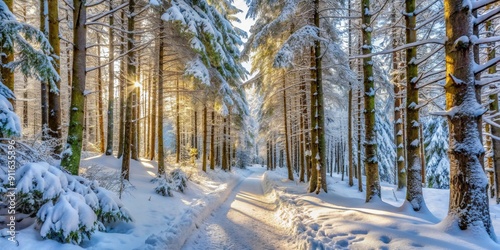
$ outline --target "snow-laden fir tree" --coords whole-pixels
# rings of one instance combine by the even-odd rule
[[[394,183],[395,178],[394,165],[394,161],[396,157],[395,145],[393,137],[394,133],[393,126],[389,119],[388,115],[390,114],[385,106],[388,106],[381,100],[377,100],[376,117],[376,121],[375,128],[377,132],[377,142],[378,148],[377,153],[379,168],[379,172],[380,180],[390,183]]]
[[[441,117],[429,117],[424,120],[423,126],[425,153],[426,171],[425,169],[427,187],[432,188],[446,189],[449,188],[449,165],[450,165],[447,153],[448,147],[448,127],[446,123],[446,120]]]
[[[18,22],[15,17],[4,2],[0,0],[0,47],[6,50],[10,50],[15,51],[17,55],[14,61],[2,66],[11,70],[20,69],[21,73],[27,77],[32,77],[50,83],[51,91],[58,92],[55,82],[59,81],[59,76],[54,67],[54,60],[50,55],[52,49],[49,42],[44,34],[34,27],[25,23]],[[21,136],[21,127],[19,118],[13,111],[13,107],[8,99],[15,99],[13,92],[3,84],[0,79],[0,134],[8,136],[14,135]]]

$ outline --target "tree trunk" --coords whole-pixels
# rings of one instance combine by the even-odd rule
[[[163,129],[163,123],[164,105],[163,98],[164,98],[163,94],[164,76],[165,78],[164,69],[164,62],[163,60],[165,56],[165,44],[163,36],[164,36],[164,30],[165,24],[163,22],[160,24],[159,39],[158,67],[158,85],[157,89],[158,94],[158,98],[157,102],[158,106],[158,120],[157,124],[158,124],[157,132],[158,152],[158,174],[164,174],[165,172],[164,140]],[[154,151],[154,145],[153,147],[153,153]]]
[[[484,154],[481,141],[481,131],[477,128],[481,122],[482,110],[480,100],[480,89],[475,85],[474,60],[473,46],[468,40],[464,42],[462,38],[473,36],[474,19],[467,4],[462,0],[445,0],[444,8],[446,33],[447,37],[445,45],[446,59],[446,110],[450,111],[448,115],[449,130],[449,148],[448,152],[450,161],[450,199],[448,215],[447,219],[457,222],[460,229],[485,230],[494,241],[496,237],[492,225],[489,210],[489,200],[487,196],[487,181],[481,164]]]
[[[407,81],[406,86],[406,122],[407,158],[408,162],[407,173],[407,186],[406,199],[411,205],[414,211],[418,211],[424,207],[425,203],[423,198],[422,189],[421,161],[420,148],[420,141],[419,134],[420,124],[418,103],[418,94],[417,81],[413,80],[418,78],[418,65],[416,64],[417,52],[417,47],[410,47],[406,49],[406,61],[407,65],[406,70],[406,77]],[[405,15],[406,25],[406,44],[416,42],[417,36],[415,27],[416,25],[416,15]],[[416,0],[406,0],[406,13],[414,13],[416,6]]]
[[[293,181],[294,180],[293,176],[293,172],[290,155],[291,154],[290,150],[290,146],[288,128],[288,121],[287,106],[286,85],[286,73],[284,70],[283,79],[283,107],[284,129],[285,145],[286,163],[288,174],[288,179]]]
[[[355,168],[354,170],[353,155],[353,141],[352,143],[353,137],[352,121],[353,107],[352,103],[353,101],[353,95],[352,84],[350,84],[350,86],[348,96],[348,120],[347,118],[348,124],[348,139],[347,137],[348,143],[348,149],[349,167],[348,165],[349,171],[349,176],[348,185],[352,187],[354,184],[354,174]]]
[[[404,134],[403,111],[404,107],[403,100],[404,95],[403,88],[400,82],[401,78],[399,71],[400,57],[401,52],[395,51],[392,55],[393,64],[392,66],[393,74],[394,96],[394,133],[396,149],[396,158],[395,162],[396,164],[395,168],[396,170],[398,190],[401,190],[406,187],[406,158],[404,144]],[[395,0],[392,7],[391,20],[393,27],[392,32],[392,47],[395,48],[400,45],[399,40],[400,33],[398,34],[399,29],[395,27],[397,24],[397,5]]]
[[[72,84],[71,98],[70,113],[68,133],[66,146],[64,152],[62,153],[61,166],[68,170],[72,175],[78,175],[82,147],[83,131],[83,125],[85,113],[84,107],[85,103],[85,96],[84,96],[86,77],[86,28],[85,24],[86,20],[86,10],[85,1],[75,0],[73,2],[73,45],[73,53]]]
[[[299,105],[300,109],[299,108],[300,125],[300,129],[299,148],[300,146],[299,153],[299,161],[300,167],[299,178],[299,182],[305,182],[306,165],[305,158],[305,132],[306,134],[304,123],[305,123],[303,115],[303,112],[300,110],[306,107],[302,107],[301,108],[303,95],[301,94]],[[300,91],[305,93],[305,84],[306,83],[302,82],[300,87]]]
[[[203,126],[203,134],[202,153],[202,169],[205,173],[206,172],[207,160],[207,125],[207,108],[206,103],[203,108],[203,118],[202,116],[203,122],[202,120]]]
[[[180,98],[179,100],[180,96],[179,90],[180,92],[179,85],[179,81],[177,78],[176,86],[177,84],[176,101],[176,146],[176,163],[179,163],[180,161],[181,146],[180,137]]]
[[[198,148],[198,135],[197,137],[198,131],[198,122],[197,117],[198,119],[198,114],[195,106],[194,117],[194,148],[195,148],[197,153],[196,154],[196,159],[200,158],[199,157]]]
[[[109,17],[109,25],[110,27],[108,32],[109,34],[109,61],[111,62],[108,67],[108,100],[107,123],[106,155],[113,155],[113,146],[114,124],[114,61],[113,63],[114,57],[114,34],[113,29],[114,21],[114,17],[112,13]],[[112,1],[110,1],[109,9],[112,10],[113,6]]]
[[[212,110],[211,115],[211,130],[210,149],[210,169],[213,170],[215,169],[215,112],[216,111]]]
[[[488,160],[487,167],[488,173],[491,180],[489,183],[491,196],[492,198],[496,196],[496,203],[500,205],[500,141],[489,137],[487,141],[487,144],[489,140],[489,145],[491,152],[488,153],[487,162]],[[490,84],[489,87],[491,92],[496,93],[489,96],[490,104],[489,108],[491,112],[495,112],[496,113],[500,112],[498,99],[498,95],[497,91],[498,87],[496,84]],[[496,56],[495,42],[491,44],[488,44],[488,60],[494,59]],[[493,36],[494,32],[494,27],[491,20],[486,22],[485,28],[488,36],[489,37]],[[500,128],[486,124],[486,128],[489,128],[490,132],[493,136],[500,137]],[[488,68],[488,74],[497,74],[496,66]],[[486,9],[490,9],[490,4]]]
[[[149,141],[149,159],[152,160],[156,157],[155,156],[156,141],[155,139],[158,132],[156,122],[157,124],[157,106],[159,102],[158,103],[157,96],[157,87],[156,85],[160,84],[159,80],[156,82],[152,81],[151,88],[152,90],[150,94],[151,109],[150,110],[151,118],[149,126],[150,126]],[[159,52],[159,47],[158,50]],[[162,130],[163,132],[163,127]]]
[[[119,158],[123,156],[124,146],[125,124],[125,108],[126,102],[125,104],[126,93],[125,95],[127,81],[126,78],[127,73],[125,65],[126,63],[126,56],[123,56],[120,62],[120,96],[119,107],[120,113],[119,111],[120,116],[119,137],[118,153],[117,156]],[[125,32],[122,32],[120,42],[120,53],[126,53],[125,44],[125,39],[126,35]],[[125,30],[125,8],[121,12],[121,22],[122,30]],[[122,0],[122,3],[125,3],[125,0]]]
[[[44,140],[48,139],[47,134],[49,114],[48,113],[48,83],[44,81],[41,81],[41,118],[42,136],[42,140]],[[47,35],[47,21],[48,23],[46,9],[47,11],[48,5],[47,0],[40,0],[40,31]]]
[[[226,124],[226,117],[224,117],[223,120],[223,126],[222,145],[222,162],[221,167],[222,165],[222,170],[227,171],[228,169],[228,164],[227,159],[228,161],[227,148],[226,135],[227,131]]]
[[[58,140],[57,146],[53,149],[55,154],[59,154],[61,150],[61,142],[59,141],[62,137],[61,128],[61,123],[62,115],[60,95],[60,80],[54,83],[58,89],[57,91],[50,89],[48,96],[49,104],[49,118],[48,122],[49,130],[49,135],[50,137]],[[54,59],[56,65],[55,68],[57,73],[60,74],[60,49],[59,26],[59,17],[58,13],[59,9],[58,2],[60,1],[48,0],[48,26],[49,30],[48,35],[48,39],[53,49]]]
[[[364,97],[365,105],[364,109],[365,115],[365,157],[366,185],[366,202],[370,201],[376,196],[380,197],[380,188],[378,168],[376,132],[375,125],[375,89],[373,75],[372,57],[371,56],[363,58],[364,92]],[[370,0],[361,0],[362,24],[362,40],[364,43],[362,47],[362,51],[363,55],[372,54],[372,40],[371,36],[372,30],[371,23]]]
[[[358,92],[358,122],[358,132],[357,145],[358,149],[357,154],[357,167],[358,187],[358,192],[363,192],[362,170],[362,91],[361,87],[359,87]]]
[[[133,101],[135,93],[134,84],[137,80],[136,69],[136,58],[134,48],[134,37],[135,21],[135,17],[134,12],[135,4],[134,0],[129,0],[129,8],[127,24],[127,49],[128,53],[127,58],[127,83],[126,94],[127,92],[126,106],[124,134],[124,147],[123,151],[122,164],[121,175],[123,179],[129,180],[130,172],[130,166],[131,150],[133,122],[132,120],[133,116]]]
[[[98,81],[98,122],[99,128],[98,126],[99,140],[99,147],[100,153],[104,153],[105,149],[104,128],[104,116],[103,111],[104,107],[103,100],[103,88],[102,73],[100,59],[101,55],[100,50],[101,50],[100,41],[100,36],[101,35],[97,34],[97,39],[96,41],[98,45],[97,46],[97,59],[98,71],[97,73],[98,77],[97,81]]]

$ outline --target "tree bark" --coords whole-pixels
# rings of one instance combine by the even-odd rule
[[[205,173],[206,172],[207,160],[207,119],[207,108],[206,103],[203,107],[203,118],[202,116],[203,122],[202,120],[203,126],[203,134],[202,153],[202,169]]]
[[[49,117],[48,110],[48,83],[44,81],[41,81],[41,120],[42,136],[42,140],[47,140],[48,138],[47,134]],[[47,0],[40,0],[40,31],[47,35],[48,35],[47,28],[47,15],[46,10],[48,9],[48,5]]]
[[[210,149],[210,169],[213,170],[215,169],[215,112],[216,111],[212,110],[211,115],[211,130]]]
[[[163,92],[163,86],[165,77],[164,70],[164,62],[163,60],[165,56],[165,52],[164,30],[165,24],[163,22],[160,24],[159,39],[158,67],[159,68],[158,73],[159,73],[158,78],[158,85],[157,89],[158,94],[158,98],[157,102],[158,106],[158,123],[157,121],[158,126],[157,130],[158,152],[158,174],[165,174],[164,138],[163,131],[164,106],[163,97],[164,99]],[[154,153],[154,146],[153,151]]]
[[[358,129],[357,148],[358,146],[357,155],[357,169],[358,187],[358,192],[363,192],[362,170],[362,91],[361,87],[359,87],[358,92],[358,113]]]
[[[176,163],[179,163],[180,161],[181,146],[180,129],[180,95],[179,90],[180,92],[179,85],[179,81],[177,78],[176,86],[177,84],[176,101],[176,146]]]
[[[100,40],[100,34],[97,34],[97,58],[98,64],[97,62],[98,68],[97,76],[98,86],[98,125],[99,141],[98,139],[100,153],[104,153],[105,151],[104,127],[104,115],[103,111],[104,107],[103,100],[103,90],[104,92],[103,85],[102,74],[100,58],[101,56],[100,49],[101,51]]]
[[[126,105],[125,101],[126,97],[126,93],[125,95],[127,81],[125,76],[127,75],[126,66],[125,68],[126,60],[126,56],[123,56],[120,62],[120,96],[119,107],[120,113],[119,139],[118,152],[117,157],[119,158],[123,156],[124,146],[125,124],[125,111]],[[120,42],[120,53],[126,53],[125,44],[125,38],[126,36],[125,32],[122,32]],[[125,30],[125,8],[121,12],[121,22],[122,30]],[[122,3],[125,3],[125,0],[122,0]]]
[[[283,79],[283,102],[284,128],[285,144],[286,162],[288,174],[288,179],[293,181],[294,180],[292,167],[290,155],[291,154],[290,149],[289,141],[288,124],[287,104],[286,87],[286,73],[284,70]]]
[[[136,69],[136,60],[134,48],[134,36],[135,22],[135,18],[134,14],[135,4],[134,0],[129,0],[129,8],[127,24],[127,49],[128,53],[127,58],[127,81],[126,94],[127,92],[126,106],[124,134],[124,147],[123,151],[122,162],[121,175],[123,179],[129,180],[130,172],[130,166],[131,150],[133,122],[132,120],[133,116],[133,101],[135,93],[134,84],[137,80]]]
[[[62,109],[61,111],[60,89],[61,85],[60,80],[55,82],[55,84],[59,91],[56,91],[51,89],[48,94],[49,106],[49,118],[48,122],[49,130],[49,136],[53,138],[58,140],[57,146],[53,149],[55,154],[59,154],[61,150],[60,140],[62,137],[61,129]],[[48,39],[53,49],[54,59],[56,65],[55,67],[57,74],[60,74],[60,49],[59,26],[59,17],[58,13],[59,9],[58,2],[60,1],[52,0],[48,0]]]
[[[380,197],[380,188],[378,168],[377,149],[375,122],[375,89],[373,75],[373,69],[372,56],[363,59],[363,69],[364,79],[363,83],[364,87],[364,100],[365,105],[364,109],[365,117],[365,159],[366,183],[366,202],[370,201],[375,197]],[[362,50],[363,55],[372,54],[372,40],[371,36],[372,30],[371,23],[370,0],[361,0],[362,24],[362,39],[363,43]]]
[[[222,145],[222,162],[221,167],[222,165],[222,170],[227,171],[228,169],[228,164],[227,145],[226,136],[227,130],[226,125],[227,127],[227,120],[225,116],[223,119],[223,126]]]
[[[407,159],[408,163],[407,172],[407,182],[406,199],[411,205],[414,211],[418,211],[425,206],[422,191],[422,185],[420,145],[420,139],[419,134],[420,124],[418,104],[418,91],[416,78],[418,78],[418,65],[416,64],[417,52],[417,47],[410,47],[406,49],[406,61],[407,65],[406,70],[406,99],[406,121]],[[417,42],[416,23],[416,14],[405,15],[406,25],[406,44]],[[406,13],[414,13],[416,8],[416,0],[406,0]]]
[[[446,110],[448,110],[449,137],[450,181],[450,200],[447,220],[456,221],[461,230],[473,228],[472,230],[483,228],[493,240],[497,240],[492,225],[489,210],[489,200],[487,194],[487,180],[481,162],[485,153],[481,142],[481,131],[477,128],[481,123],[482,110],[480,101],[480,90],[475,84],[474,57],[473,46],[468,40],[464,41],[463,37],[471,37],[473,33],[474,19],[468,5],[462,0],[445,0],[444,4],[446,35],[445,51],[446,55],[446,82],[445,86],[446,96]]]
[[[108,100],[107,123],[107,135],[106,152],[105,154],[109,156],[113,154],[113,146],[114,124],[114,61],[114,31],[113,33],[114,17],[112,13],[109,17],[109,32],[108,30],[109,38],[109,61],[111,62],[108,67]],[[112,10],[113,6],[112,1],[110,1],[109,9]]]
[[[73,31],[73,52],[72,83],[70,113],[68,133],[66,146],[64,152],[62,153],[61,166],[68,170],[72,175],[78,175],[82,147],[83,131],[83,125],[85,113],[84,107],[85,103],[85,96],[84,96],[86,77],[86,28],[85,24],[86,20],[86,10],[85,1],[77,0],[73,0],[73,22],[74,26]]]

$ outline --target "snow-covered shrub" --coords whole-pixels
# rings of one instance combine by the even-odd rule
[[[187,186],[188,176],[180,169],[175,169],[168,174],[162,175],[153,179],[151,182],[157,183],[157,187],[155,188],[155,192],[163,196],[173,196],[172,191],[176,191],[183,192]]]
[[[123,221],[127,222],[132,221],[131,216],[129,212],[124,206],[120,199],[112,192],[101,187],[96,187],[94,190],[98,198],[99,202],[99,208],[96,212],[98,220],[103,223],[110,223],[114,222]]]
[[[426,172],[426,182],[428,187],[431,188],[445,189],[449,188],[449,159],[447,154],[448,146],[448,126],[445,118],[438,117],[430,117],[424,120],[424,127],[423,127],[425,151]]]
[[[79,176],[74,176],[59,168],[44,162],[39,163],[30,163],[23,166],[16,172],[17,187],[16,192],[19,198],[18,207],[21,212],[28,214],[35,214],[41,226],[40,233],[42,237],[53,239],[63,242],[78,244],[85,237],[89,238],[95,229],[104,230],[107,223],[122,221],[128,222],[133,220],[117,196],[112,192],[100,187],[98,183]]]
[[[173,184],[169,182],[165,176],[161,176],[154,178],[152,181],[153,183],[157,183],[157,187],[155,188],[155,192],[163,196],[168,196],[172,197],[173,196],[172,189]]]
[[[170,175],[172,182],[174,185],[174,189],[181,192],[184,192],[184,190],[187,186],[188,177],[187,176],[181,169],[173,169],[175,170],[171,171],[169,175]]]
[[[237,150],[236,157],[236,166],[241,167],[239,168],[244,168],[252,163],[252,159],[248,150]]]
[[[79,244],[86,236],[89,240],[91,235],[96,229],[98,224],[96,215],[89,205],[87,205],[84,197],[77,193],[71,191],[61,195],[55,200],[51,200],[43,205],[37,213],[37,217],[41,225],[40,234],[43,238],[48,238],[67,243]]]

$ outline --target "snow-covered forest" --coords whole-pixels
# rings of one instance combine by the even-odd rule
[[[0,249],[256,249],[500,249],[500,122],[498,61],[497,48],[500,44],[500,2],[495,0],[188,0],[0,0]]]

